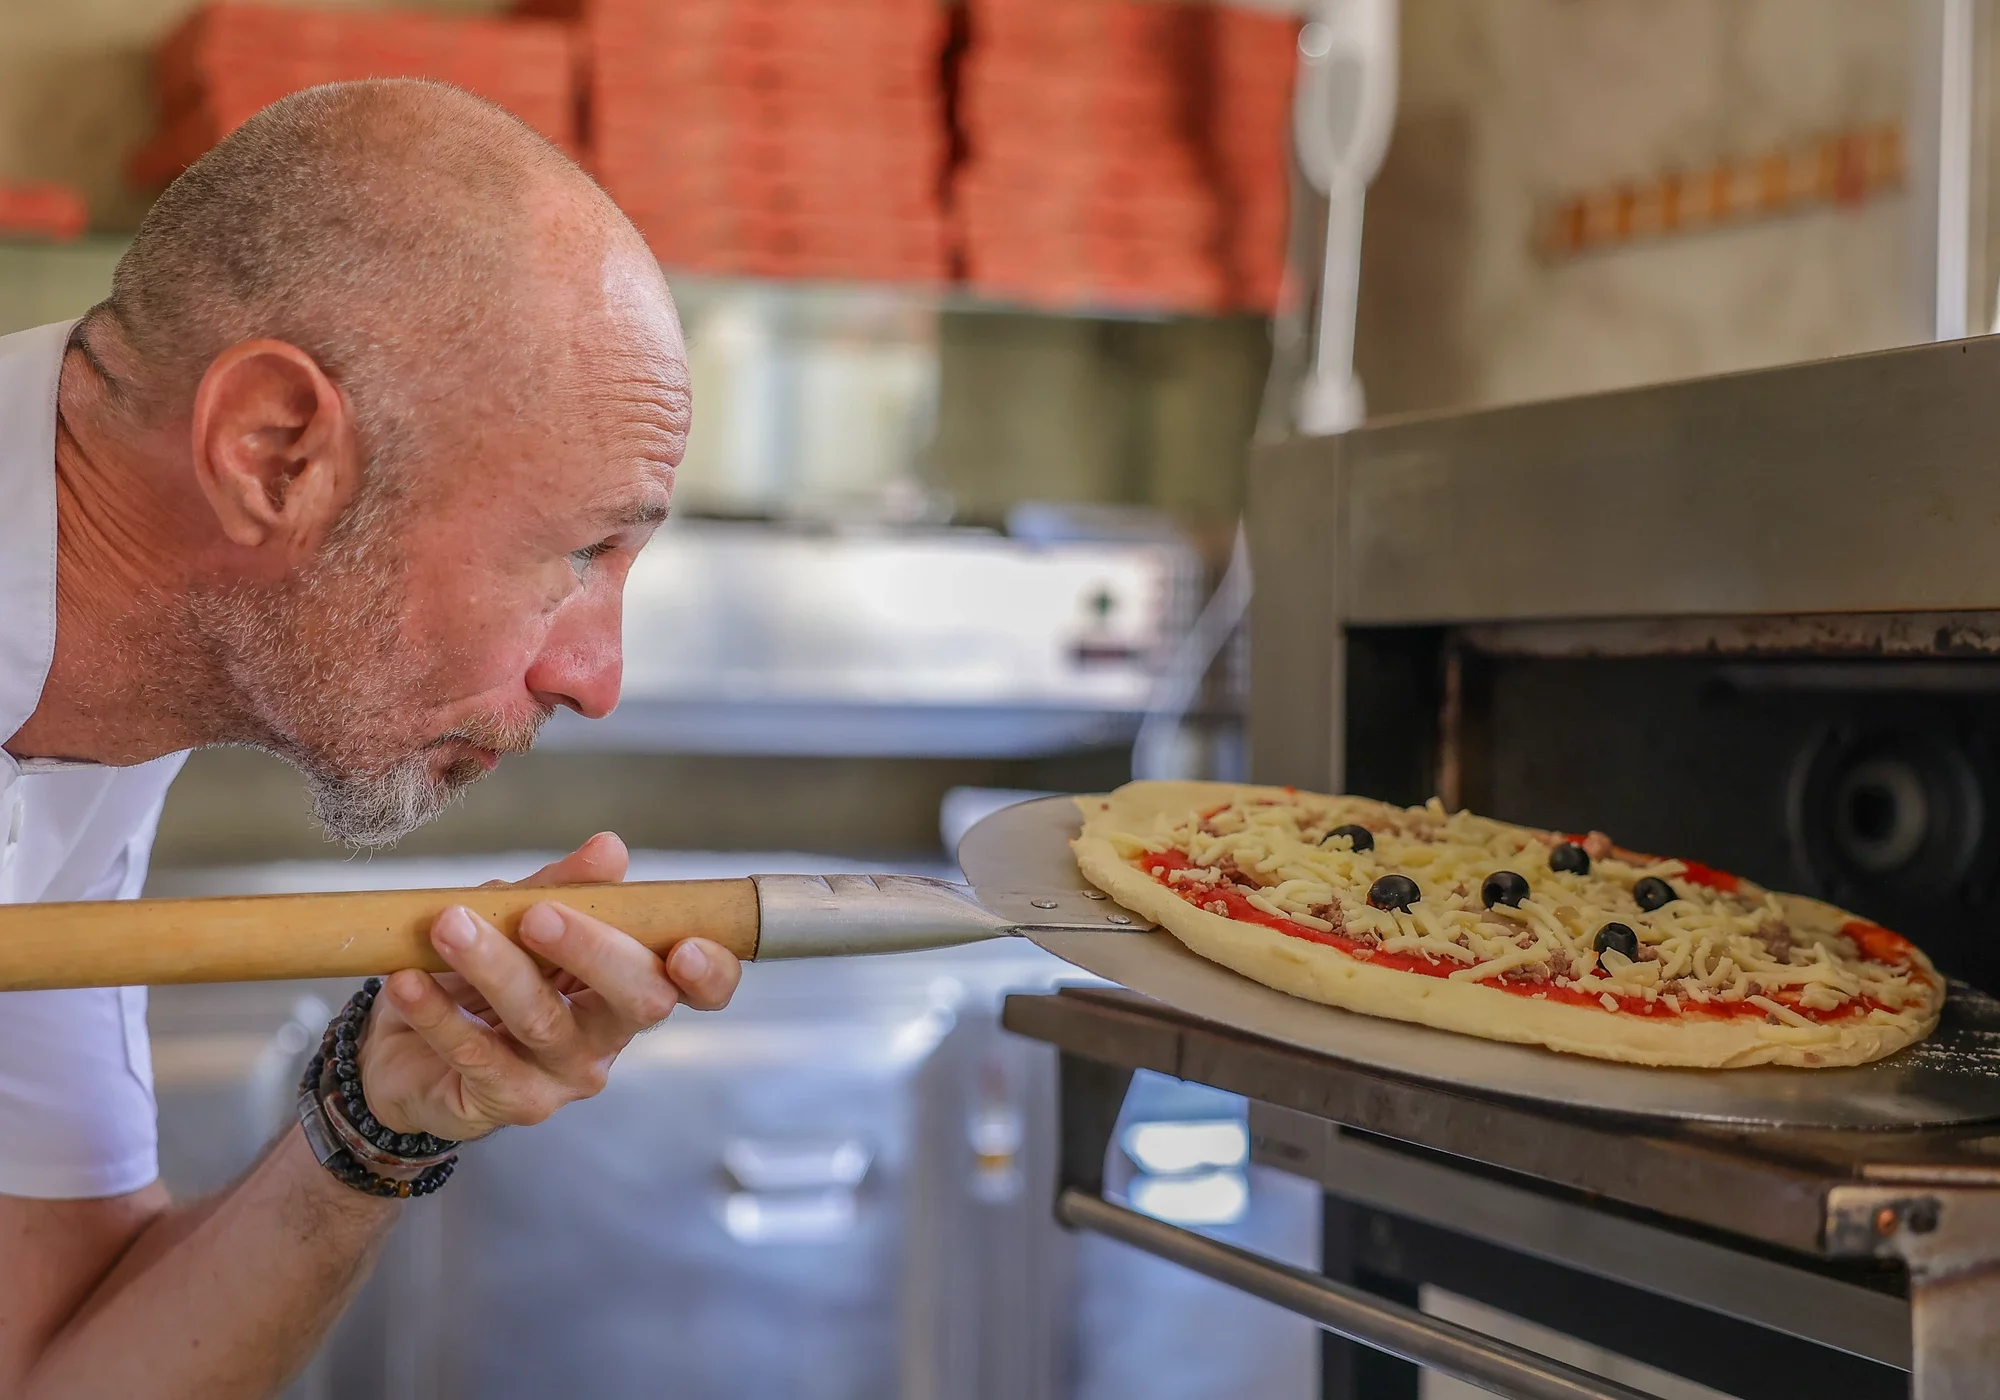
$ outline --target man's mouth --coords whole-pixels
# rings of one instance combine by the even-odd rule
[[[481,772],[490,772],[498,765],[503,755],[501,750],[477,743],[469,739],[454,735],[433,742],[429,747],[434,757],[433,767],[449,770],[463,766],[476,766]]]
[[[532,746],[539,730],[550,716],[551,711],[540,711],[527,720],[511,722],[489,719],[474,722],[433,740],[427,747],[433,758],[433,772],[456,782],[465,782],[492,771],[507,754],[527,752]]]

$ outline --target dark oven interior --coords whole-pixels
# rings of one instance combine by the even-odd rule
[[[1357,629],[1348,633],[1347,787],[1352,791],[1413,804],[1433,794],[1498,818],[1565,830],[1602,829],[1628,847],[1691,857],[1777,888],[1817,895],[1913,937],[1950,974],[2000,994],[2000,662],[1948,657],[1877,659],[1801,657],[1508,655],[1478,650],[1444,629]]]

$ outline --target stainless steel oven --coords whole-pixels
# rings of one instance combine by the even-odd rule
[[[1951,1005],[1986,1018],[2000,967],[2000,340],[1974,340],[1495,411],[1386,422],[1335,438],[1289,440],[1265,450],[1252,478],[1252,765],[1259,779],[1414,803],[1432,795],[1500,817],[1564,829],[1603,828],[1634,848],[1672,851],[1850,906],[1914,937],[1956,979]],[[1973,1114],[1903,1128],[1829,1129],[1749,1116],[1724,1125],[1470,1091],[1256,1040],[1125,996],[1095,992],[1014,998],[1007,1023],[1062,1050],[1063,1134],[1057,1215],[1295,1308],[1327,1327],[1321,1385],[1328,1399],[1416,1397],[1447,1372],[1520,1397],[1656,1393],[1960,1397],[2000,1395],[2000,1122]],[[1133,1069],[1163,1070],[1250,1098],[1254,1157],[1326,1189],[1319,1270],[1289,1270],[1147,1219],[1106,1191],[1107,1119]],[[1440,1318],[1501,1317],[1515,1341],[1561,1333],[1588,1369],[1543,1360]],[[1962,1046],[1981,1073],[2000,1073],[1984,1031]]]

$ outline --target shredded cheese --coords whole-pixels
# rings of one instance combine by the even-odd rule
[[[1929,982],[1907,965],[1865,960],[1850,939],[1839,933],[1794,928],[1777,898],[1744,880],[1727,889],[1687,878],[1684,863],[1622,852],[1597,835],[1588,872],[1555,870],[1549,858],[1563,837],[1428,805],[1407,810],[1359,798],[1323,798],[1300,793],[1294,800],[1241,800],[1206,815],[1163,816],[1154,831],[1118,834],[1113,845],[1129,861],[1178,850],[1189,864],[1166,875],[1169,884],[1199,890],[1230,883],[1258,911],[1322,933],[1338,932],[1384,950],[1450,966],[1450,979],[1477,982],[1503,977],[1594,993],[1607,1010],[1617,1011],[1626,998],[1657,1004],[1669,1012],[1716,1003],[1754,1006],[1776,1025],[1817,1028],[1805,1011],[1825,1016],[1859,1001],[1871,1017],[1924,999]],[[1376,909],[1367,902],[1372,883],[1390,873],[1415,879],[1421,896],[1405,910]],[[1503,870],[1523,877],[1531,890],[1518,906],[1485,906],[1481,891],[1486,878]],[[1657,910],[1641,911],[1630,891],[1647,876],[1667,880],[1677,897]],[[1638,956],[1595,949],[1598,932],[1611,922],[1626,925],[1637,938]],[[1348,824],[1364,826],[1375,839],[1364,851],[1330,831]],[[1202,906],[1226,914],[1226,903],[1213,899]]]

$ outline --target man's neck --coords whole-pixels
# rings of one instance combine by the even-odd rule
[[[66,355],[60,379],[56,441],[57,545],[56,629],[53,660],[37,708],[3,747],[16,758],[68,759],[125,766],[212,740],[190,698],[214,691],[208,666],[177,605],[185,589],[186,514],[173,460],[152,461],[145,436],[124,428],[88,358],[74,349]]]

